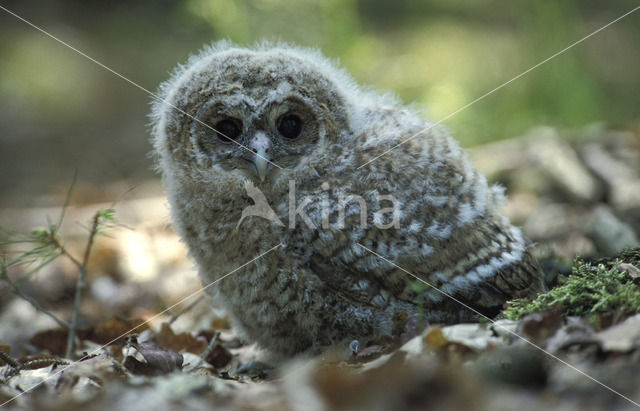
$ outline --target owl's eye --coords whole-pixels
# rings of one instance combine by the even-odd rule
[[[216,135],[219,140],[224,143],[230,143],[235,140],[240,136],[241,132],[241,123],[239,120],[226,118],[228,119],[223,119],[215,123],[214,128],[216,131]]]
[[[280,118],[278,126],[278,130],[281,135],[287,139],[296,139],[300,134],[302,130],[302,120],[298,115],[294,114],[287,114]]]

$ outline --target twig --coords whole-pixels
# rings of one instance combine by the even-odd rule
[[[49,316],[61,326],[68,330],[66,350],[65,357],[70,357],[72,353],[77,329],[80,304],[83,290],[86,285],[86,278],[89,259],[95,238],[101,231],[103,221],[114,222],[114,209],[101,210],[95,213],[93,217],[88,239],[82,260],[78,259],[68,251],[59,236],[59,232],[70,203],[71,195],[77,179],[77,171],[75,172],[71,186],[68,190],[62,210],[55,224],[48,221],[48,229],[35,228],[24,240],[2,242],[0,245],[4,245],[19,242],[35,243],[37,247],[22,253],[8,262],[0,261],[0,280],[6,280],[14,293],[31,304],[37,310]],[[70,323],[62,320],[46,310],[37,302],[23,293],[18,286],[8,278],[7,267],[44,260],[46,260],[27,275],[36,272],[59,256],[66,256],[79,271],[76,283],[72,316]]]
[[[47,367],[51,365],[69,365],[73,363],[69,360],[58,358],[37,358],[25,362],[21,364],[21,368],[27,370],[42,368]]]
[[[82,263],[69,253],[65,246],[54,236],[52,234],[51,240],[52,244],[60,251],[61,255],[63,255],[69,259],[77,268],[80,271],[82,271]]]
[[[207,357],[208,357],[217,343],[220,335],[220,331],[215,331],[215,333],[204,352],[202,353],[198,362],[194,367],[194,369],[195,369],[201,366],[203,362],[205,362]]]
[[[170,319],[168,320],[168,324],[170,325],[174,323],[181,315],[190,310],[203,300],[204,296],[199,296],[196,300],[189,304],[185,307],[174,314],[172,314]]]
[[[77,181],[78,170],[75,169],[71,184],[67,192],[64,203],[62,208],[61,213],[58,219],[58,222],[54,229],[54,233],[59,230],[65,217],[66,211],[70,203],[71,196]]]
[[[46,315],[53,319],[57,324],[64,328],[69,328],[71,324],[59,318],[41,306],[37,301],[26,295],[25,295],[15,283],[9,279],[8,275],[3,275],[2,278],[10,285],[12,292],[32,305],[37,311],[41,312]]]
[[[80,263],[62,248],[61,251],[70,258],[79,269],[79,273],[76,285],[73,310],[71,323],[69,329],[65,356],[69,358],[73,350],[73,344],[77,326],[79,309],[82,291],[86,284],[85,281],[90,253],[93,245],[94,239],[97,233],[101,214],[98,212],[94,215],[88,241],[86,246],[82,263]]]
[[[1,359],[11,367],[15,369],[19,369],[23,366],[17,361],[8,355],[10,354],[4,352],[4,351],[0,350],[0,359]]]
[[[70,365],[71,361],[58,358],[38,358],[21,362],[14,359],[0,349],[0,358],[12,368],[2,376],[7,379],[19,374],[23,370],[29,370],[43,368],[52,365]]]

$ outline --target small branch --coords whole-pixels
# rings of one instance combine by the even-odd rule
[[[171,317],[168,321],[169,325],[173,324],[180,316],[189,311],[203,300],[204,296],[200,296],[194,301],[176,313],[171,315]]]
[[[21,364],[8,355],[10,354],[4,352],[4,351],[0,350],[0,359],[1,359],[11,367],[15,369],[19,369],[22,368],[22,364]]]
[[[210,354],[217,343],[220,335],[220,331],[215,331],[215,333],[204,352],[202,353],[198,362],[194,367],[194,369],[200,367]]]
[[[75,185],[77,181],[78,171],[75,169],[71,184],[67,192],[63,206],[56,227],[55,225],[54,235],[55,231],[59,230],[65,217],[66,211],[70,203],[72,193],[74,189]]]
[[[70,325],[69,323],[59,318],[44,308],[36,301],[22,292],[19,287],[8,278],[8,276],[4,276],[4,280],[10,285],[12,292],[32,305],[37,311],[41,312],[46,315],[53,319],[57,324],[64,328],[69,329]]]
[[[79,273],[76,285],[72,317],[67,340],[66,353],[65,355],[68,359],[71,355],[73,350],[73,344],[77,326],[79,309],[82,291],[86,284],[85,281],[90,253],[93,245],[94,239],[97,233],[100,220],[100,213],[98,212],[94,215],[88,241],[86,246],[82,263],[78,262],[67,253],[66,255],[71,258],[79,269]]]
[[[22,369],[30,370],[31,369],[36,369],[46,367],[52,365],[52,364],[57,365],[70,365],[73,363],[70,361],[65,359],[55,358],[39,358],[27,361],[21,364]]]
[[[82,271],[82,263],[69,253],[65,247],[60,243],[56,237],[52,236],[51,240],[54,246],[60,251],[61,255],[63,255],[67,257],[78,269],[78,270]]]

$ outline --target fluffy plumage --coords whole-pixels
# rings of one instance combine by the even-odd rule
[[[472,319],[475,314],[433,289],[418,290],[415,279],[358,245],[362,244],[478,310],[494,315],[507,298],[517,295],[531,295],[544,288],[541,274],[519,229],[512,226],[499,210],[504,200],[502,188],[488,186],[485,177],[474,170],[466,155],[442,127],[434,127],[362,168],[357,167],[431,125],[414,111],[400,105],[394,98],[359,87],[344,71],[315,51],[265,43],[245,50],[224,42],[209,46],[178,69],[159,91],[162,97],[190,116],[162,102],[153,103],[154,145],[169,197],[174,224],[198,265],[202,281],[208,284],[281,242],[283,246],[214,285],[214,293],[246,335],[274,353],[285,355],[318,350],[334,344],[402,332],[407,317],[424,315],[428,321],[449,323]],[[252,205],[244,186],[249,180],[261,191],[284,225],[251,215],[238,224],[244,208]],[[367,209],[364,215],[357,200],[346,201],[350,195],[361,195]],[[295,188],[294,224],[291,220],[290,189]],[[302,209],[309,222],[295,211],[307,196],[308,202]],[[199,122],[215,127],[224,137]]]

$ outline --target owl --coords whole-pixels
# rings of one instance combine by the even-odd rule
[[[177,68],[169,80],[162,84],[152,110],[154,152],[168,195],[173,223],[198,266],[200,278],[247,339],[282,357],[314,352],[357,339],[361,344],[385,336],[396,336],[406,329],[408,319],[417,318],[429,323],[454,323],[476,319],[478,313],[495,316],[506,300],[516,296],[532,296],[545,289],[541,273],[520,230],[500,212],[505,194],[500,186],[489,186],[484,176],[475,170],[464,152],[442,127],[436,127],[416,111],[400,104],[394,96],[358,86],[348,74],[318,52],[289,45],[261,43],[246,49],[221,41],[207,47]]]

